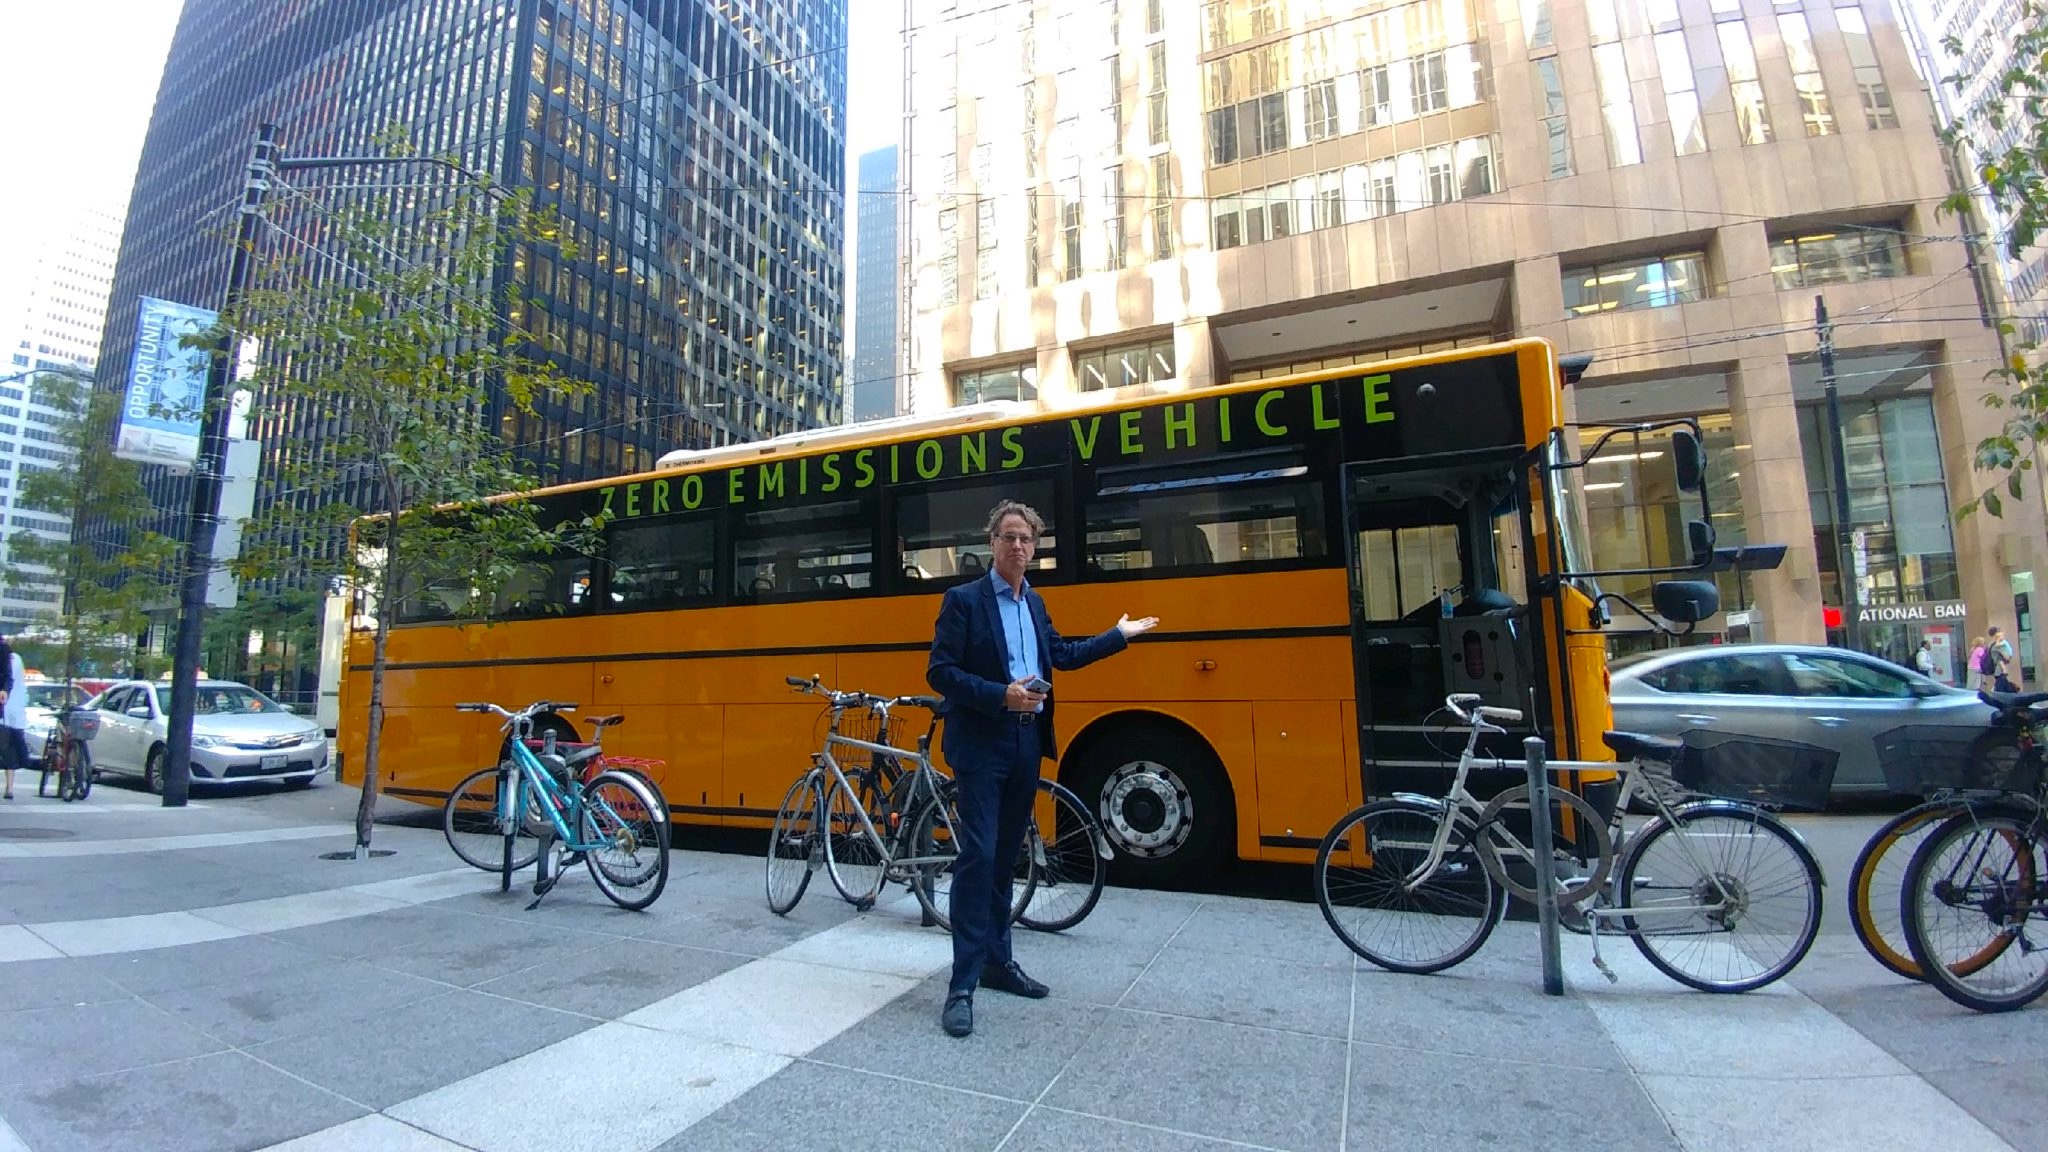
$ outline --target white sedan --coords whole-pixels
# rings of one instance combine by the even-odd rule
[[[294,788],[308,787],[327,767],[328,745],[323,729],[245,684],[207,680],[198,683],[190,760],[194,784],[255,779],[277,779]],[[126,681],[113,684],[90,704],[101,714],[100,729],[91,746],[94,765],[102,775],[113,773],[140,775],[151,792],[160,792],[163,786],[170,685],[162,682]]]

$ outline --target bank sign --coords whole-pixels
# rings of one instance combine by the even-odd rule
[[[204,349],[183,346],[184,337],[214,326],[217,312],[142,296],[138,317],[135,347],[116,440],[115,455],[144,463],[191,466],[198,454],[209,353]]]
[[[1858,622],[1863,624],[1878,623],[1916,623],[1961,622],[1967,617],[1966,606],[1963,601],[1937,601],[1865,606],[1858,609]]]

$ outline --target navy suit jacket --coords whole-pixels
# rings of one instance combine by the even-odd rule
[[[953,771],[984,761],[1003,733],[1003,725],[1017,725],[1003,702],[1009,678],[1009,655],[992,578],[982,577],[951,587],[944,595],[935,628],[927,672],[928,683],[944,700],[942,750]],[[1027,587],[1026,601],[1037,630],[1037,643],[1046,680],[1052,681],[1054,670],[1075,670],[1126,648],[1128,641],[1116,627],[1083,640],[1068,640],[1058,634],[1037,591]],[[1042,759],[1057,755],[1053,724],[1057,692],[1049,693],[1032,731],[1038,732]]]

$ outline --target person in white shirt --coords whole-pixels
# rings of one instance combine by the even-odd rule
[[[25,667],[21,658],[4,639],[0,637],[0,658],[5,660],[4,679],[0,679],[0,764],[4,764],[4,799],[13,800],[13,783],[17,769],[26,769],[28,762],[26,734],[27,715],[26,710]]]
[[[1934,672],[1934,660],[1931,650],[1931,641],[1923,638],[1914,656],[1914,666],[1921,674],[1932,677]]]

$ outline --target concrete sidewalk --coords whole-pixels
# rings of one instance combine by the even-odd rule
[[[1839,888],[1829,889],[1828,932],[1789,983],[1735,998],[1679,990],[1617,939],[1603,949],[1622,979],[1612,987],[1587,963],[1584,939],[1567,937],[1568,996],[1540,995],[1532,925],[1507,923],[1481,955],[1444,976],[1393,976],[1352,958],[1308,903],[1112,889],[1086,923],[1064,935],[1019,934],[1019,959],[1055,991],[1045,1002],[981,993],[974,1038],[952,1041],[936,1027],[949,942],[901,902],[856,916],[820,875],[790,918],[765,911],[759,859],[678,851],[668,892],[647,914],[618,912],[577,872],[533,912],[484,873],[461,869],[432,829],[380,826],[377,841],[398,854],[359,864],[316,860],[350,838],[333,819],[292,824],[288,805],[218,804],[171,813],[93,814],[18,805],[0,814],[0,1101],[0,1148],[606,1149],[1530,1148],[1697,1149],[2046,1148],[2048,1076],[2039,1011],[1980,1018],[1879,970],[1847,935]]]

